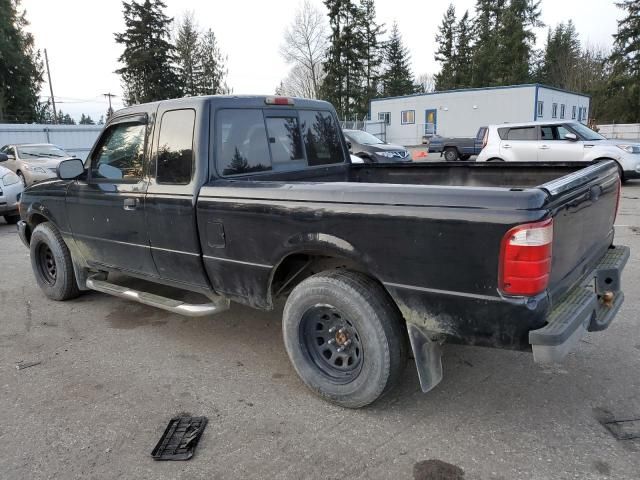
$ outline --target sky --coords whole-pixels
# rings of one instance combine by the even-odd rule
[[[57,107],[77,118],[84,112],[97,120],[108,107],[104,92],[117,95],[113,100],[114,110],[122,107],[120,76],[115,74],[122,49],[114,40],[114,32],[124,31],[121,0],[21,0],[38,49],[47,49]],[[224,53],[228,56],[228,83],[236,94],[271,94],[290,69],[278,53],[284,31],[291,22],[302,0],[165,0],[168,16],[178,19],[191,10],[201,29],[212,28]],[[410,51],[414,75],[438,72],[439,66],[434,60],[435,34],[450,0],[376,0],[378,22],[390,26],[394,21],[398,23],[405,45]],[[614,0],[541,0],[542,21],[549,27],[572,18],[583,43],[609,47],[623,11],[615,7]],[[476,0],[455,0],[454,5],[459,16],[467,9],[472,10]],[[539,47],[543,47],[547,28],[537,29]],[[44,81],[42,95],[49,98],[49,83]],[[321,0],[310,0],[321,9],[326,10]]]

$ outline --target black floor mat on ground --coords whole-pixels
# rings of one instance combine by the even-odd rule
[[[207,424],[207,417],[184,417],[175,417],[171,419],[161,438],[156,446],[151,453],[152,457],[156,460],[187,460],[192,457],[199,440]]]

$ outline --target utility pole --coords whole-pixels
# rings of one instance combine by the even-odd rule
[[[55,103],[55,99],[53,91],[53,87],[52,85],[50,71],[48,57],[46,47],[44,50],[46,67],[47,71],[48,81],[50,89],[50,92],[53,109],[53,115],[54,123],[56,124],[58,123],[56,106]]]
[[[111,99],[112,97],[116,97],[116,95],[109,92],[102,95],[106,97],[107,97],[109,102],[109,106],[107,120],[113,113],[112,105],[111,103]]]

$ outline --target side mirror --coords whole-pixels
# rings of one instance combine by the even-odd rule
[[[83,162],[79,159],[68,159],[60,162],[57,167],[57,175],[59,179],[66,180],[70,180],[75,179],[84,173],[84,166]]]
[[[4,153],[0,153],[0,162],[6,162],[8,159],[8,155]]]
[[[578,139],[577,135],[573,133],[566,133],[564,137],[565,140],[573,141],[577,141]]]
[[[352,148],[352,143],[349,141],[347,141],[347,145],[349,150],[353,149]]]

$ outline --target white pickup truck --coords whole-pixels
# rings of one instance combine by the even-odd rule
[[[581,123],[573,121],[555,121],[551,122],[508,123],[489,126],[485,139],[485,144],[476,161],[589,161],[605,159],[611,159],[617,162],[622,180],[640,178],[640,143],[623,140],[609,140]]]

